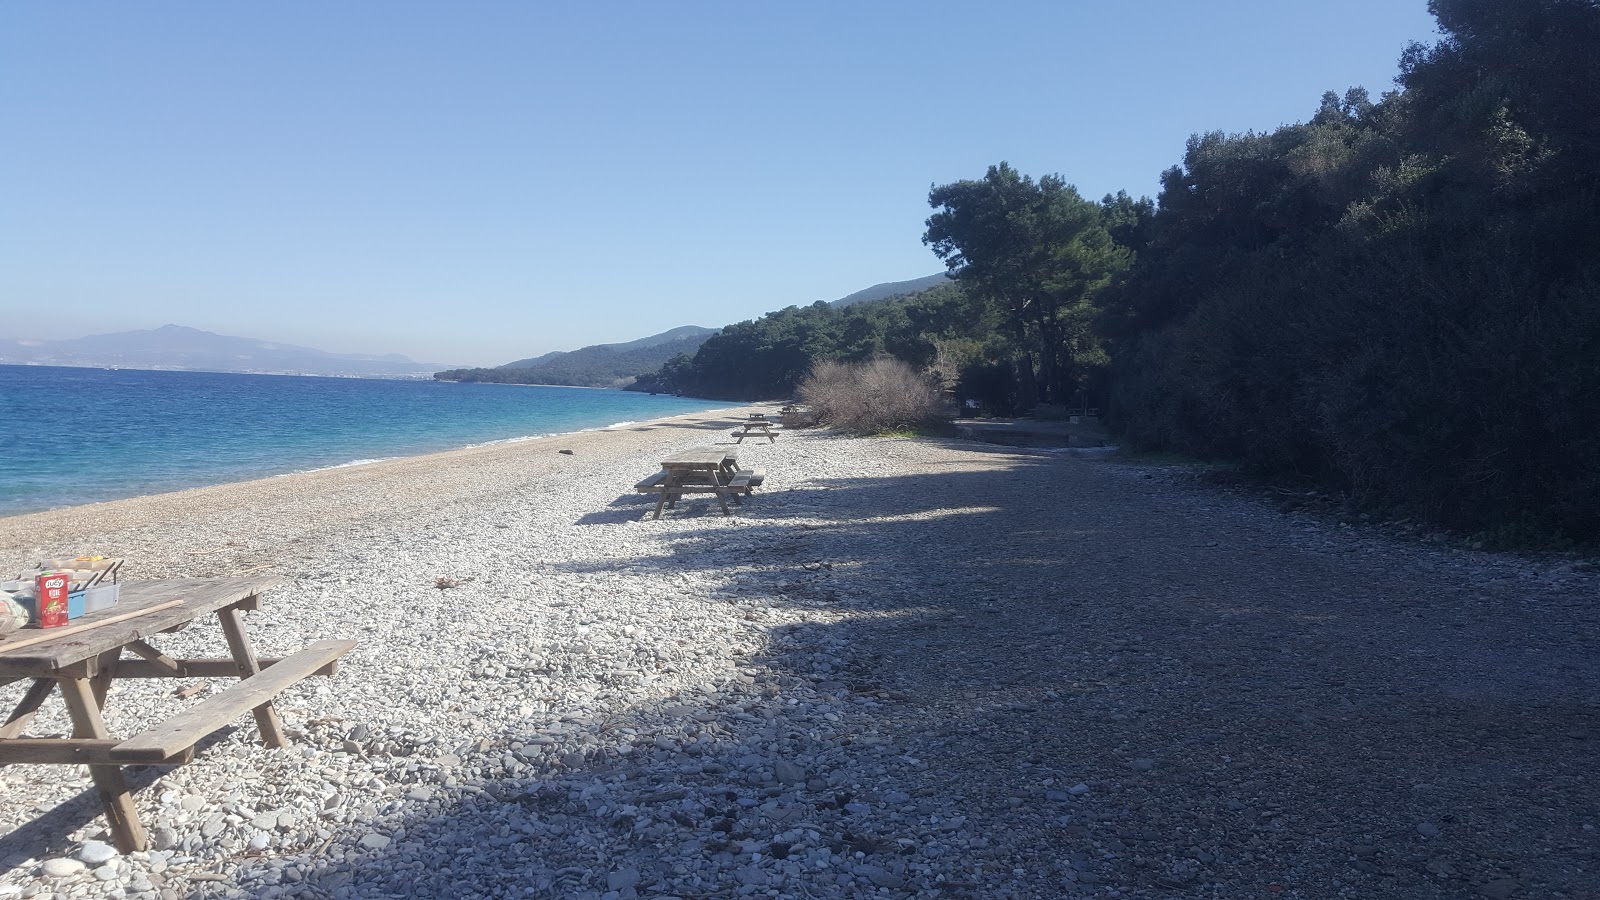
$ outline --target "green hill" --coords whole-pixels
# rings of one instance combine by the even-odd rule
[[[594,345],[571,351],[558,351],[492,368],[458,369],[435,373],[435,380],[463,382],[563,385],[591,387],[626,387],[641,374],[658,370],[668,360],[680,354],[692,353],[716,330],[697,326],[682,326],[663,333],[623,343]]]

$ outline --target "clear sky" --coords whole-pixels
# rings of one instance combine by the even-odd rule
[[[921,241],[931,184],[977,177],[1001,159],[1034,176],[1059,172],[1092,199],[1119,189],[1151,196],[1193,132],[1263,130],[1310,117],[1324,90],[1389,90],[1404,44],[1436,37],[1423,0],[1164,0],[1000,2],[614,3],[61,3],[16,1],[0,5],[0,337],[56,338],[175,324],[344,352],[397,352],[436,363],[491,365],[546,351],[641,337],[683,324],[714,326],[943,269]]]

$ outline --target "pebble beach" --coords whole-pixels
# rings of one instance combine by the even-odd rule
[[[766,482],[729,517],[699,494],[652,521],[654,499],[631,490],[668,453],[719,443],[752,407],[0,519],[0,568],[81,552],[125,557],[124,579],[276,575],[285,579],[248,618],[258,654],[283,655],[324,637],[359,640],[333,677],[303,680],[276,701],[292,747],[265,750],[248,715],[202,745],[186,767],[129,769],[152,849],[116,855],[85,767],[17,765],[0,769],[0,898],[709,898],[713,897],[1580,898],[1600,896],[1600,706],[1600,572],[1590,562],[1491,555],[1407,528],[1282,509],[1260,494],[1213,484],[1196,468],[938,438],[847,438],[811,428],[737,446],[741,466],[765,468]],[[114,685],[104,714],[112,734],[132,735],[227,684],[153,679]],[[222,632],[213,619],[155,641],[171,656],[223,656]],[[37,737],[70,731],[59,702],[48,703],[29,732]],[[0,689],[8,710],[24,685]]]

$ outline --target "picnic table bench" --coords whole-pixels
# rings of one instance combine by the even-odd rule
[[[680,452],[661,461],[662,470],[636,483],[635,490],[641,493],[656,493],[658,498],[653,518],[659,519],[664,507],[675,508],[675,503],[684,493],[715,493],[725,516],[732,514],[725,499],[731,495],[737,504],[764,480],[765,472],[761,469],[739,470],[735,452],[724,447],[699,449]]]
[[[332,675],[339,659],[357,645],[352,640],[322,640],[283,658],[258,658],[245,630],[243,612],[259,608],[261,592],[283,581],[272,577],[164,580],[122,583],[119,604],[50,629],[23,629],[0,640],[0,686],[29,679],[33,682],[0,729],[0,764],[87,764],[109,822],[116,847],[124,853],[147,849],[148,841],[120,767],[138,764],[180,765],[192,759],[194,744],[251,711],[266,747],[289,745],[271,700],[291,685],[311,675]],[[104,702],[116,678],[231,678],[242,680],[129,739],[111,738],[102,716]],[[231,656],[227,658],[174,659],[150,644],[146,638],[183,628],[201,616],[217,615]],[[37,711],[59,686],[73,726],[72,738],[24,736]],[[139,658],[121,659],[125,649]]]
[[[776,442],[776,434],[772,431],[773,423],[760,414],[751,416],[749,420],[739,424],[740,430],[733,431],[732,435],[737,443],[741,443],[746,436],[766,436],[772,444]]]

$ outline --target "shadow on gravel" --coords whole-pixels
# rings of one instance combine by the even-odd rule
[[[9,873],[26,860],[66,856],[77,842],[70,839],[71,835],[98,819],[103,823],[104,810],[96,789],[92,786],[10,832],[0,836],[0,874]],[[178,766],[130,766],[123,769],[124,780],[134,793],[144,791]],[[235,727],[229,726],[209,736],[195,746],[196,755],[202,754],[235,732]],[[61,772],[62,767],[50,766],[48,771]],[[102,839],[108,843],[112,840],[107,833]]]
[[[509,729],[483,747],[366,747],[390,756],[396,794],[363,849],[319,863],[291,884],[263,861],[241,870],[255,896],[726,897],[746,895],[996,897],[1126,896],[1414,897],[1600,895],[1592,814],[1600,796],[1589,764],[1599,731],[1594,627],[1510,625],[1500,603],[1512,589],[1417,565],[1397,551],[1354,552],[1327,534],[1310,539],[1262,507],[1169,483],[1137,467],[994,448],[979,465],[960,459],[913,476],[817,480],[784,486],[776,472],[737,519],[663,533],[663,555],[632,560],[633,568],[699,580],[684,601],[728,639],[722,677],[671,693],[638,688],[653,658],[674,665],[671,642],[600,671],[614,698],[634,697],[624,714],[601,719],[550,712],[544,724]],[[440,752],[461,758],[463,792],[441,790]],[[1506,675],[1508,668],[1557,664],[1567,685]],[[539,672],[562,671],[566,648],[547,648]],[[516,678],[482,683],[483,691],[517,691]],[[1481,599],[1447,608],[1438,597]]]

